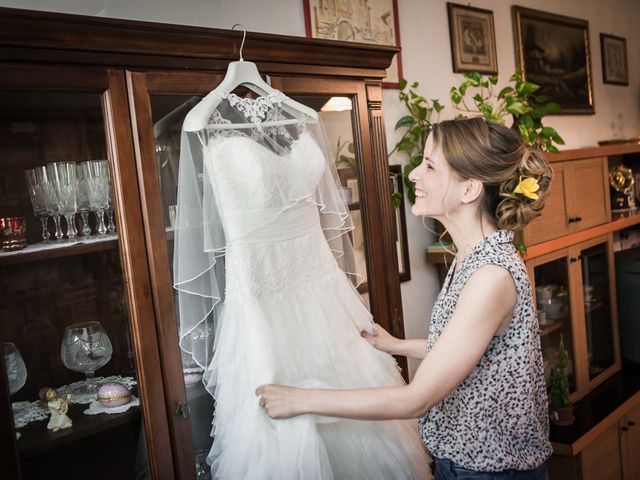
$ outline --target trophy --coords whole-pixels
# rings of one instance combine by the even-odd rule
[[[609,174],[610,185],[616,191],[612,193],[612,198],[611,202],[612,210],[617,211],[631,210],[636,208],[634,191],[633,187],[635,182],[632,170],[621,164],[612,169]]]

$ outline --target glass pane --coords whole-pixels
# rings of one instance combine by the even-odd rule
[[[181,129],[184,118],[199,97],[172,95],[151,95],[151,101],[154,130],[157,172],[159,177],[168,251],[170,264],[174,256],[174,230],[176,215]],[[203,371],[186,353],[182,355],[182,365],[189,408],[189,418],[198,480],[210,478],[210,468],[205,461],[212,445],[211,426],[214,410],[214,399],[205,389],[202,381]],[[176,311],[176,317],[179,318],[177,291],[174,290]],[[171,274],[173,280],[173,268]]]
[[[294,99],[318,111],[326,132],[328,145],[334,156],[333,160],[341,186],[341,195],[348,206],[353,221],[354,229],[350,234],[356,257],[356,261],[359,271],[363,275],[362,284],[358,285],[358,290],[366,304],[369,305],[368,298],[366,255],[362,214],[360,202],[359,185],[357,162],[352,120],[352,100],[347,97],[343,97],[324,95],[309,95],[305,96],[293,96]]]
[[[118,235],[114,228],[111,186],[100,94],[49,92],[4,92],[0,94],[0,211],[2,226],[2,249],[0,261],[0,330],[11,397],[22,479],[40,479],[63,474],[65,478],[112,478],[135,479],[144,474],[147,462],[140,409],[135,381],[137,377],[125,287],[118,247]]]
[[[537,311],[540,328],[541,342],[544,364],[545,377],[548,383],[551,370],[558,362],[560,353],[559,347],[561,337],[568,354],[568,365],[567,369],[570,392],[576,392],[576,374],[574,366],[574,351],[571,318],[571,307],[570,302],[567,258],[563,257],[534,268]]]
[[[589,376],[591,380],[615,363],[615,355],[613,335],[611,313],[607,244],[603,243],[583,251],[581,255],[584,306],[586,326],[589,369]]]

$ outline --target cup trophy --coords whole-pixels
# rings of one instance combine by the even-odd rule
[[[612,192],[611,203],[612,211],[626,211],[635,209],[636,205],[634,191],[634,176],[632,170],[621,164],[612,169],[609,174],[610,184],[614,191]]]

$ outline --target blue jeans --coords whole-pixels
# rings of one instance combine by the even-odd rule
[[[509,479],[518,480],[548,480],[547,474],[546,463],[534,469],[524,471],[516,470],[507,470],[499,472],[480,472],[467,469],[447,459],[437,459],[435,461],[435,480],[505,480]]]

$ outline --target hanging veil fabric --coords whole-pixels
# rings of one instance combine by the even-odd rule
[[[360,279],[348,233],[353,227],[348,210],[338,193],[337,175],[320,124],[309,125],[281,106],[285,97],[280,91],[250,100],[226,91],[214,90],[220,97],[206,127],[197,131],[182,131],[174,255],[174,286],[178,293],[180,346],[194,369],[204,370],[204,383],[217,402],[212,433],[214,440],[208,459],[214,478],[263,480],[314,479],[430,479],[427,457],[413,421],[362,422],[306,416],[274,422],[263,413],[254,392],[260,384],[277,383],[316,388],[353,388],[399,385],[402,381],[393,357],[378,351],[360,337],[360,330],[371,330],[372,319],[355,288]]]

